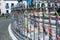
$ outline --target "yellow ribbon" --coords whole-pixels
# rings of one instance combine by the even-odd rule
[[[57,11],[56,12],[57,15],[55,16],[59,16],[59,15]]]

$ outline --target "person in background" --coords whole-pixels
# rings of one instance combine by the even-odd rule
[[[10,16],[9,11],[10,10],[7,10],[5,15],[6,17],[6,19]]]

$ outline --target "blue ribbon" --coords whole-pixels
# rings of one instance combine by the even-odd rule
[[[27,2],[29,6],[31,4],[32,0],[29,0]]]

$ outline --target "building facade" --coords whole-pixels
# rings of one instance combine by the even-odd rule
[[[11,7],[16,5],[18,2],[19,1],[14,0],[16,1],[12,0],[7,1],[9,0],[0,0],[0,14],[3,14],[4,12],[4,14],[12,12],[11,11]]]
[[[11,11],[11,7],[17,5],[18,2],[16,1],[3,1],[5,2],[4,7],[5,12],[3,13],[10,13]]]
[[[3,0],[0,0],[0,13],[1,15],[2,4],[1,4]]]
[[[0,0],[0,14],[1,14],[5,13],[4,14],[12,12],[11,11],[11,7],[16,5],[18,2],[17,0]],[[39,4],[39,3],[41,0],[34,0],[34,2],[36,3],[36,7],[37,9],[37,4]],[[26,0],[22,3],[25,3],[25,8],[27,5],[27,1]],[[40,2],[40,7],[41,7],[41,3]],[[44,4],[47,6],[47,3]],[[46,1],[47,0],[45,0],[45,1]],[[37,1],[38,1],[38,2],[37,2]]]

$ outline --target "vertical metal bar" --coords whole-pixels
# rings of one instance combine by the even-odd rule
[[[26,28],[25,23],[25,17],[24,19],[25,10],[23,15],[24,23],[24,36],[25,34],[25,26]],[[25,38],[24,37],[24,39],[25,39]]]
[[[34,40],[35,40],[35,17],[34,18]],[[32,15],[34,16],[36,15]],[[34,11],[33,10],[33,12],[34,12]]]
[[[40,26],[39,25],[40,21],[39,23],[40,15],[39,17],[40,7],[40,3],[38,3],[37,8],[38,6],[37,10],[38,18],[38,40],[40,40],[39,35],[40,37],[40,31],[39,33],[40,30]],[[38,0],[38,1],[39,1],[40,0]]]
[[[39,23],[41,22],[38,21],[38,40],[40,40],[39,35],[40,37],[40,28]],[[38,20],[40,19],[39,12],[38,14]],[[40,10],[39,11],[40,13]]]
[[[50,13],[49,15],[49,22],[50,26],[49,35],[49,40],[51,39],[52,40],[52,35],[51,37],[52,33],[50,32],[52,32],[51,27],[51,23],[50,19],[51,21],[50,17]]]
[[[54,9],[55,9],[56,17],[56,40],[58,40],[58,29],[57,31],[58,27],[58,22],[59,18],[58,20],[58,14],[55,8],[55,6],[57,9],[57,5],[55,5]],[[56,4],[57,0],[56,0],[55,4]]]
[[[58,40],[58,35],[57,31],[58,23],[58,17],[56,15],[56,40]]]
[[[30,37],[32,40],[31,35],[32,37],[31,32],[31,12],[30,15]]]
[[[45,7],[43,3],[43,9],[42,7],[43,13],[42,11],[43,17],[43,22],[42,20],[43,24],[42,23],[43,31],[43,40],[45,40],[45,32],[44,21],[44,17],[45,19],[44,14],[45,10],[44,12],[44,7]],[[44,2],[44,1],[43,0],[43,2]]]
[[[27,28],[28,26],[28,0],[27,1]],[[27,34],[27,40],[28,38],[28,32]]]
[[[25,24],[25,20],[26,22],[25,17],[25,10],[23,15],[24,19],[24,36],[25,34],[25,26],[26,28]],[[25,37],[24,39],[26,39]]]
[[[58,1],[56,0],[55,1],[54,3],[55,5],[54,9],[56,14],[56,20],[55,18],[56,22],[56,40],[58,40],[58,36],[57,38],[58,34],[58,29],[57,31],[58,23],[58,14],[56,10],[57,6],[56,2]]]
[[[44,37],[44,18],[43,20],[43,25],[42,23],[43,31],[43,40],[45,40]]]
[[[48,6],[49,8],[49,13],[48,11],[49,15],[48,13],[49,17],[49,25],[50,23],[49,32],[49,40],[53,40],[52,37],[52,35],[51,24],[50,12],[50,6]],[[50,5],[50,2],[49,3]]]
[[[27,9],[27,28],[28,26],[28,7]],[[28,39],[28,32],[27,35],[27,39],[26,40]],[[26,31],[27,33],[27,30]]]
[[[26,8],[28,9],[27,12],[31,11],[30,10],[30,6],[31,0],[27,0],[28,7]],[[28,28],[28,20],[29,18],[27,17],[27,30]],[[28,31],[28,29],[27,32],[27,40],[28,40],[28,34],[29,36]],[[30,13],[27,13],[27,16],[29,16],[28,14]],[[28,5],[28,3],[29,3],[29,4]]]

